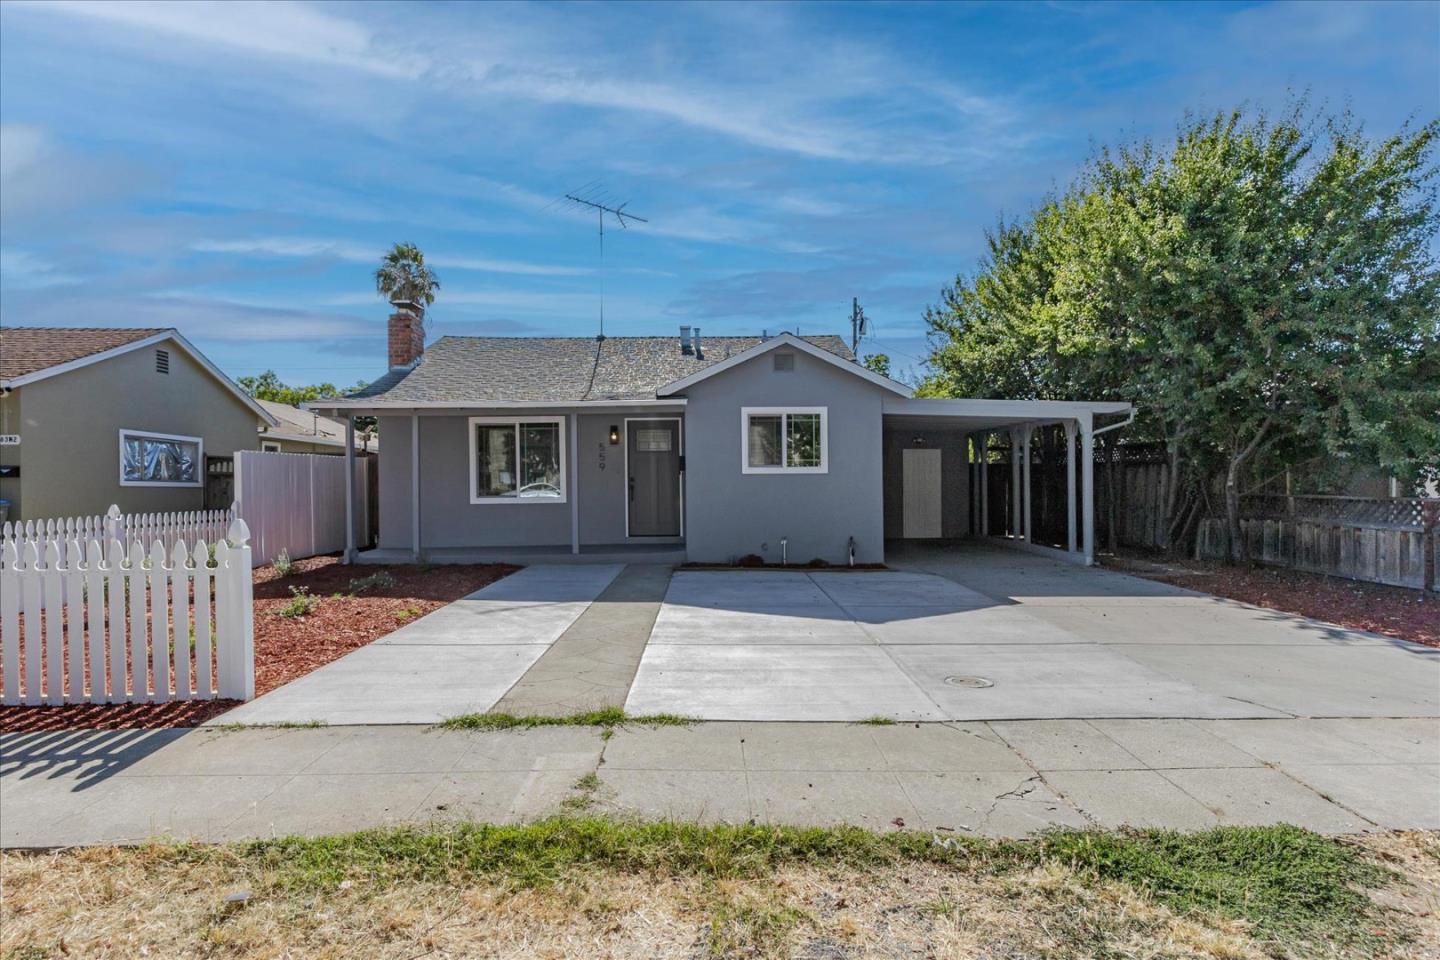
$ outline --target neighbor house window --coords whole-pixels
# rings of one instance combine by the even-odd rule
[[[471,502],[564,502],[566,498],[564,440],[564,423],[562,418],[530,418],[524,419],[470,418]]]
[[[202,461],[203,441],[197,437],[145,433],[129,430],[120,430],[120,484],[127,486],[201,486],[200,465]]]
[[[281,444],[276,441],[261,441],[260,448],[262,452],[281,452]]]
[[[777,408],[746,407],[742,409],[742,473],[825,473],[828,469],[827,410],[823,407]]]

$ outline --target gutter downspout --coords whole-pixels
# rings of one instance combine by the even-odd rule
[[[1123,427],[1130,425],[1134,422],[1136,414],[1135,408],[1132,406],[1125,420],[1097,429],[1092,429],[1091,433],[1092,437]]]

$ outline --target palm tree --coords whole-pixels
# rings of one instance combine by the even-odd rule
[[[395,305],[410,304],[423,311],[424,307],[434,302],[435,292],[440,286],[439,278],[424,262],[424,254],[414,243],[396,243],[391,250],[384,255],[381,266],[375,271],[376,291]]]

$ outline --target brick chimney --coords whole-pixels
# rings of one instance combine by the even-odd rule
[[[393,303],[395,310],[390,316],[388,322],[388,349],[389,365],[391,369],[412,367],[424,353],[424,323],[423,308],[416,304],[408,302]]]

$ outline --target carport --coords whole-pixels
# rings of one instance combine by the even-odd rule
[[[1133,422],[1134,408],[1128,403],[1028,400],[925,399],[891,397],[883,405],[885,539],[934,541],[979,537],[1087,565],[1094,563],[1094,436]]]

